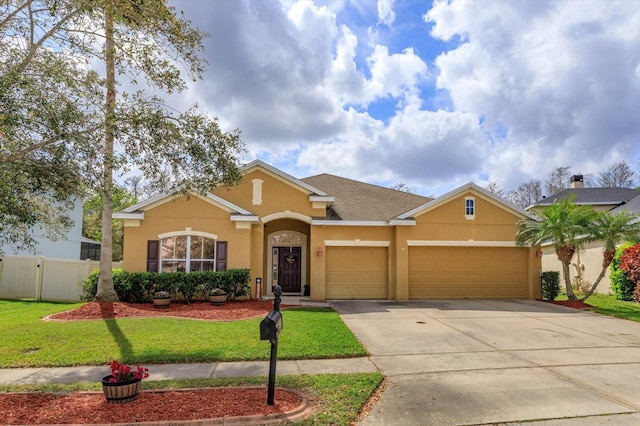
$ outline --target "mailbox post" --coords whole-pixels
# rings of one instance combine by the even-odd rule
[[[275,286],[273,293],[274,293],[274,310],[268,313],[266,317],[260,322],[260,340],[269,340],[271,344],[269,376],[267,404],[270,405],[274,405],[275,381],[277,354],[278,337],[283,327],[282,316],[280,310],[280,306],[282,290],[280,286]]]

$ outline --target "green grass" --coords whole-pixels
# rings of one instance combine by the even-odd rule
[[[592,311],[601,314],[640,322],[640,303],[618,300],[613,296],[598,294],[592,294],[585,302],[595,307]]]
[[[598,293],[594,293],[584,302],[594,307],[595,308],[590,311],[604,315],[640,322],[640,303],[629,301],[624,301],[616,299],[614,295],[607,295]],[[562,292],[555,300],[567,300],[566,292]],[[576,292],[576,296],[580,299],[582,294]]]
[[[351,424],[356,418],[361,408],[367,401],[370,396],[382,383],[383,377],[380,373],[365,373],[359,374],[284,376],[278,376],[276,384],[279,387],[295,388],[314,398],[313,402],[315,409],[312,416],[288,424],[303,425],[331,424],[340,425]],[[201,379],[158,381],[143,381],[142,389],[165,389],[249,385],[266,385],[267,378],[233,378],[231,379]],[[101,391],[101,384],[97,381],[93,383],[86,382],[63,385],[40,384],[36,385],[0,385],[0,392],[60,392],[83,391]]]
[[[174,363],[263,360],[269,359],[270,342],[259,340],[259,324],[262,318],[228,322],[216,322],[169,318],[116,319],[66,322],[43,321],[44,316],[76,308],[82,304],[0,300],[0,368],[90,365],[102,365],[113,359],[135,364]],[[283,311],[283,330],[279,338],[278,359],[303,359],[366,356],[367,352],[335,312],[327,308],[290,308]]]

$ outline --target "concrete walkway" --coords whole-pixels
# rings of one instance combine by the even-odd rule
[[[537,425],[619,425],[640,424],[640,323],[613,318],[542,302],[522,300],[434,300],[405,302],[385,301],[338,301],[330,303],[371,354],[370,359],[388,378],[388,385],[381,398],[361,424],[366,426],[379,425],[448,425],[533,423]]]
[[[179,364],[143,365],[149,368],[150,372],[149,380],[240,377],[245,376],[250,377],[269,376],[269,361],[257,361],[255,362],[196,363],[190,364]],[[110,374],[109,366],[87,366],[83,367],[35,368],[18,368],[0,369],[0,384],[72,383],[77,382],[95,382]],[[348,359],[309,360],[278,361],[276,368],[277,375],[324,374],[378,372],[377,368],[369,358],[350,358]]]

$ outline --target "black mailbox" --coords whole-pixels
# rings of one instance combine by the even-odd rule
[[[282,318],[280,311],[274,311],[269,312],[265,318],[261,321],[260,326],[260,340],[276,340],[281,331],[283,327]]]

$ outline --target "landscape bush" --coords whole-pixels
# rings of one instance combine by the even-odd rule
[[[621,258],[626,250],[634,245],[628,243],[620,246],[617,250],[610,266],[610,275],[611,287],[617,300],[629,301],[633,300],[636,283],[629,280],[623,270],[620,268]]]
[[[138,303],[150,301],[155,291],[168,291],[174,298],[179,294],[186,303],[190,303],[196,300],[207,300],[210,289],[221,288],[229,294],[229,299],[233,300],[240,297],[249,295],[250,287],[250,271],[246,269],[232,269],[224,271],[210,271],[185,273],[181,272],[168,272],[164,273],[146,272],[127,272],[120,269],[113,269],[114,288],[120,300],[125,302]],[[81,299],[88,301],[93,300],[97,291],[98,273],[97,269],[90,273],[89,277],[81,283],[82,289]]]
[[[626,280],[634,285],[633,300],[640,303],[640,244],[636,244],[626,249],[622,254],[620,258],[620,269],[624,274]]]
[[[560,291],[559,280],[559,271],[546,271],[541,274],[541,287],[542,295],[544,300],[554,300],[558,295]]]

